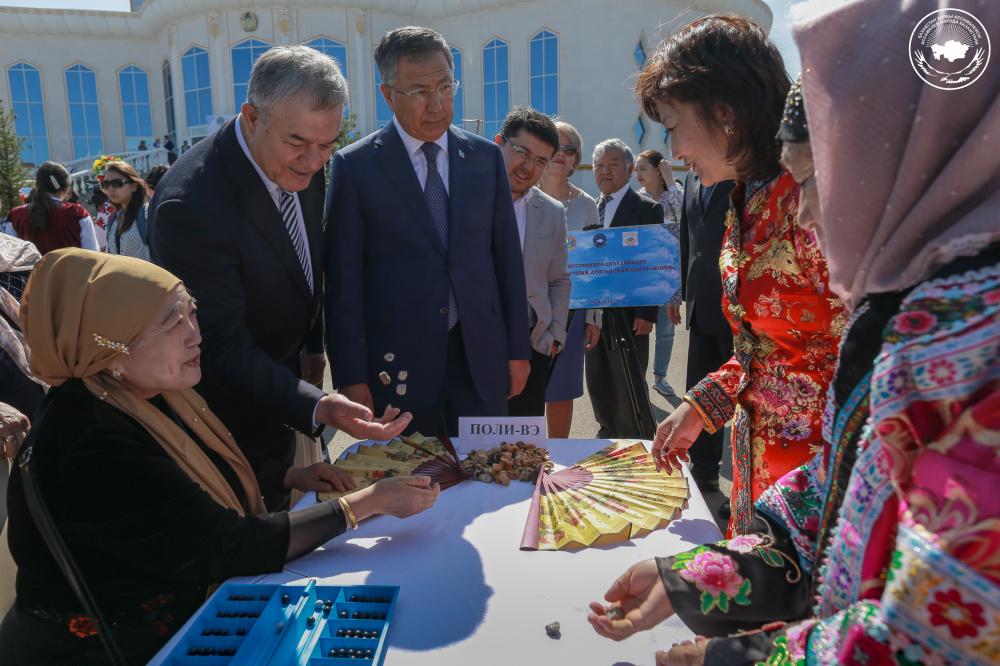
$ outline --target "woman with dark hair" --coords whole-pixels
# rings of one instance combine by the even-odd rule
[[[37,170],[33,199],[26,205],[13,208],[8,217],[10,228],[19,238],[33,243],[42,255],[50,251],[66,247],[78,247],[91,250],[99,250],[93,222],[85,209],[80,205],[65,202],[71,191],[70,173],[63,165],[46,160]]]
[[[730,535],[746,534],[750,529],[756,499],[779,478],[809,460],[822,446],[822,416],[845,316],[843,302],[827,287],[828,268],[813,234],[797,225],[799,186],[778,161],[779,143],[775,137],[790,84],[781,56],[762,28],[736,16],[709,16],[676,32],[658,48],[637,79],[636,94],[646,114],[662,124],[670,135],[671,155],[696,171],[703,186],[730,179],[738,180],[733,190],[721,257],[724,311],[733,329],[735,354],[729,362],[690,389],[681,404],[657,429],[653,453],[659,467],[669,467],[677,455],[684,455],[703,428],[714,432],[732,419],[733,468]]]
[[[105,165],[105,172],[100,186],[116,209],[108,223],[107,230],[107,251],[112,254],[124,255],[150,261],[149,242],[149,234],[147,226],[146,184],[133,167],[125,162],[110,162]]]
[[[152,198],[156,187],[159,181],[167,171],[169,169],[169,165],[160,163],[162,164],[157,164],[150,168],[144,179],[146,192],[150,201]]]

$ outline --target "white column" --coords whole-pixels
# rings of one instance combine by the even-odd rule
[[[170,23],[167,28],[168,45],[170,50],[169,59],[171,70],[171,80],[173,93],[175,126],[177,135],[175,141],[178,150],[184,139],[189,139],[190,135],[186,113],[186,101],[184,93],[183,68],[180,50],[178,27],[176,23]]]
[[[354,9],[352,15],[355,31],[350,34],[350,56],[351,110],[356,116],[357,121],[356,130],[362,137],[371,133],[375,128],[372,92],[374,87],[372,46],[370,33],[368,29],[368,18],[365,11]]]
[[[212,75],[213,109],[215,114],[220,115],[234,114],[233,85],[231,67],[231,56],[227,38],[227,32],[222,24],[226,17],[216,12],[208,13],[210,40],[209,40]],[[201,117],[198,124],[204,124],[205,120]]]

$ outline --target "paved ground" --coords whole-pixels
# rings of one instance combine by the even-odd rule
[[[684,389],[688,334],[683,325],[676,327],[673,349],[667,373],[668,383],[680,393]],[[595,419],[587,392],[574,402],[574,418],[569,437],[582,439],[595,438],[599,429]],[[726,500],[731,490],[732,462],[729,440],[729,434],[727,430],[720,485],[723,492],[710,493],[704,497],[713,513]],[[665,398],[655,391],[650,390],[654,414],[658,422],[667,417],[681,402],[681,396]],[[354,439],[342,432],[336,432],[332,438],[325,436],[331,457],[335,459],[348,447],[354,443]],[[652,385],[652,350],[651,348],[649,372],[647,374],[647,382]],[[333,391],[328,371],[323,386],[328,391]],[[726,521],[717,520],[721,530],[725,533]],[[650,334],[650,343],[652,346],[654,336]]]

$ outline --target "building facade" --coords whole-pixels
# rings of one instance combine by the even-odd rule
[[[585,164],[595,143],[616,135],[637,150],[666,148],[661,128],[643,116],[631,93],[634,76],[645,58],[668,32],[710,12],[738,13],[770,28],[773,13],[763,0],[690,0],[691,8],[683,2],[652,0],[356,0],[349,2],[317,0],[274,7],[256,6],[243,0],[132,0],[132,12],[0,7],[0,97],[18,114],[17,131],[25,139],[24,162],[38,165],[47,158],[69,164],[100,153],[119,154],[169,134],[178,145],[186,139],[191,145],[241,108],[253,61],[273,45],[303,43],[336,57],[351,85],[350,107],[362,136],[384,125],[392,117],[378,90],[379,78],[371,53],[383,33],[403,24],[426,25],[442,33],[451,45],[460,86],[454,124],[492,138],[510,107],[524,103],[574,124],[585,138]]]

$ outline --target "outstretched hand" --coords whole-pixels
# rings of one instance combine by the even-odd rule
[[[670,617],[674,612],[661,579],[655,560],[649,559],[634,565],[618,578],[603,597],[613,605],[606,606],[596,602],[591,602],[590,607],[593,612],[588,616],[588,620],[599,635],[618,641],[622,640],[639,631],[650,629]],[[623,616],[619,619],[614,619],[607,614],[614,608],[618,608]]]
[[[328,394],[321,399],[316,411],[317,422],[335,427],[358,439],[370,439],[380,441],[390,440],[402,433],[412,419],[410,412],[400,414],[400,409],[387,407],[382,417],[374,418],[372,410],[364,405],[352,401],[342,394]]]
[[[670,472],[681,469],[681,460],[688,460],[688,450],[704,428],[704,421],[698,412],[686,402],[682,402],[657,428],[652,451],[653,462],[657,470]]]

